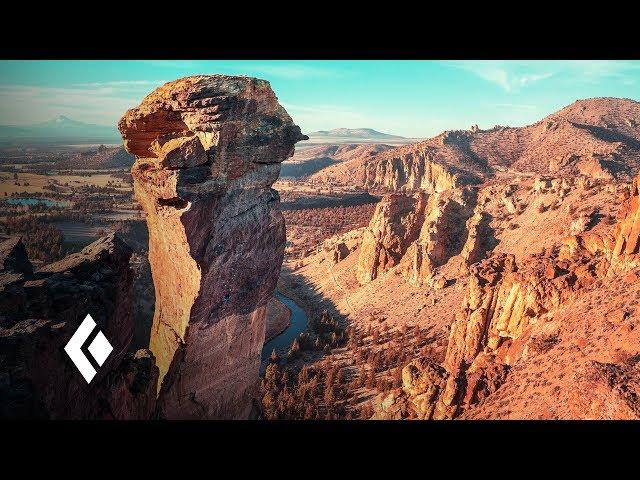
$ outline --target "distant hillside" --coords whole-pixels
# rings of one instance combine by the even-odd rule
[[[475,128],[463,131],[447,131],[431,139],[381,152],[369,158],[362,157],[346,164],[342,163],[329,166],[312,175],[311,179],[363,186],[374,189],[383,188],[400,191],[423,188],[435,181],[434,169],[446,176],[456,176],[461,183],[477,183],[505,170],[541,174],[586,175],[595,178],[630,178],[640,170],[640,103],[634,100],[613,98],[595,98],[578,101],[529,126],[521,127],[509,127],[499,126],[486,130]]]
[[[135,160],[133,156],[127,152],[123,147],[110,147],[100,146],[99,148],[74,153],[56,162],[56,168],[61,169],[100,169],[131,168]]]
[[[313,144],[343,144],[348,143],[352,144],[373,143],[402,144],[415,142],[417,140],[399,136],[380,132],[370,128],[357,128],[353,129],[345,128],[339,128],[331,130],[324,130],[308,133],[309,141],[302,142],[298,145]]]
[[[12,125],[0,125],[0,142],[7,143],[17,142],[44,143],[120,143],[121,139],[116,127],[84,123],[61,115],[53,119],[45,122],[29,125],[20,126]]]
[[[355,137],[375,139],[404,139],[405,137],[383,133],[370,128],[359,128],[355,129],[341,128],[330,130],[323,130],[309,133],[308,136],[323,137]]]
[[[373,143],[369,144],[346,144],[320,145],[296,151],[295,155],[281,164],[281,178],[299,178],[315,174],[326,167],[342,163],[347,163],[357,160],[368,158],[376,154],[393,148],[392,146]]]

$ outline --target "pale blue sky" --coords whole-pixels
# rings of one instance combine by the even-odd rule
[[[0,124],[26,124],[49,120],[58,115],[65,115],[73,119],[91,123],[114,125],[127,108],[137,105],[145,95],[164,82],[188,75],[218,73],[251,75],[269,80],[278,97],[295,121],[307,132],[321,129],[370,127],[384,132],[413,137],[429,137],[448,129],[467,129],[474,123],[485,129],[497,124],[519,126],[532,123],[578,99],[599,96],[614,96],[640,100],[640,62],[636,61],[263,61],[199,61],[0,61]]]

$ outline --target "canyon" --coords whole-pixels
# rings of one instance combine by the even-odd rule
[[[314,138],[295,154],[295,143],[307,140],[264,79],[200,74],[164,84],[123,115],[118,125],[125,148],[100,148],[90,159],[91,165],[130,168],[133,192],[142,210],[144,236],[110,234],[55,262],[29,259],[35,249],[17,234],[0,237],[0,418],[197,419],[634,419],[640,417],[640,281],[640,103],[611,97],[580,100],[528,126],[446,131],[425,141],[379,136],[357,144],[348,136],[329,145]],[[88,312],[115,347],[104,367],[88,387],[61,349]]]
[[[638,259],[638,164],[640,149],[640,104],[631,100],[602,98],[579,101],[532,125],[518,128],[499,127],[448,132],[416,144],[397,147],[349,163],[350,174],[342,174],[342,164],[330,165],[312,176],[322,176],[337,186],[353,182],[382,197],[368,226],[326,240],[318,251],[286,265],[295,284],[305,284],[316,296],[298,291],[299,301],[316,301],[352,326],[359,341],[350,353],[339,349],[329,355],[330,360],[355,355],[356,361],[342,367],[347,378],[372,375],[368,385],[352,380],[341,403],[360,417],[381,419],[522,418],[637,418],[636,342]],[[407,360],[381,367],[375,356],[388,357],[396,348]],[[358,361],[358,350],[365,347],[367,361]],[[407,338],[419,345],[408,349]]]

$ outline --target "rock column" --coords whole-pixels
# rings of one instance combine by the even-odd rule
[[[149,232],[149,255],[156,295],[156,306],[150,344],[160,370],[159,413],[164,418],[246,418],[250,416],[257,385],[261,350],[264,342],[266,308],[273,294],[283,259],[285,242],[285,225],[279,206],[279,195],[271,187],[279,175],[281,162],[293,154],[295,142],[305,138],[278,101],[268,82],[252,78],[210,75],[189,77],[165,84],[146,97],[139,106],[128,111],[118,123],[127,150],[138,158],[132,170],[135,194],[145,211]]]

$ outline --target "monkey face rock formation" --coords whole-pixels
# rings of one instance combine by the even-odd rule
[[[156,307],[150,343],[160,370],[159,414],[167,418],[245,418],[250,415],[253,395],[258,379],[260,355],[264,340],[266,309],[274,290],[283,258],[285,239],[284,219],[279,209],[279,195],[271,187],[279,175],[281,162],[293,154],[295,142],[306,138],[279,103],[268,82],[252,78],[212,75],[189,77],[165,84],[146,97],[139,106],[128,111],[118,123],[127,150],[138,158],[132,170],[135,193],[146,214],[149,231],[149,254],[156,294]]]

